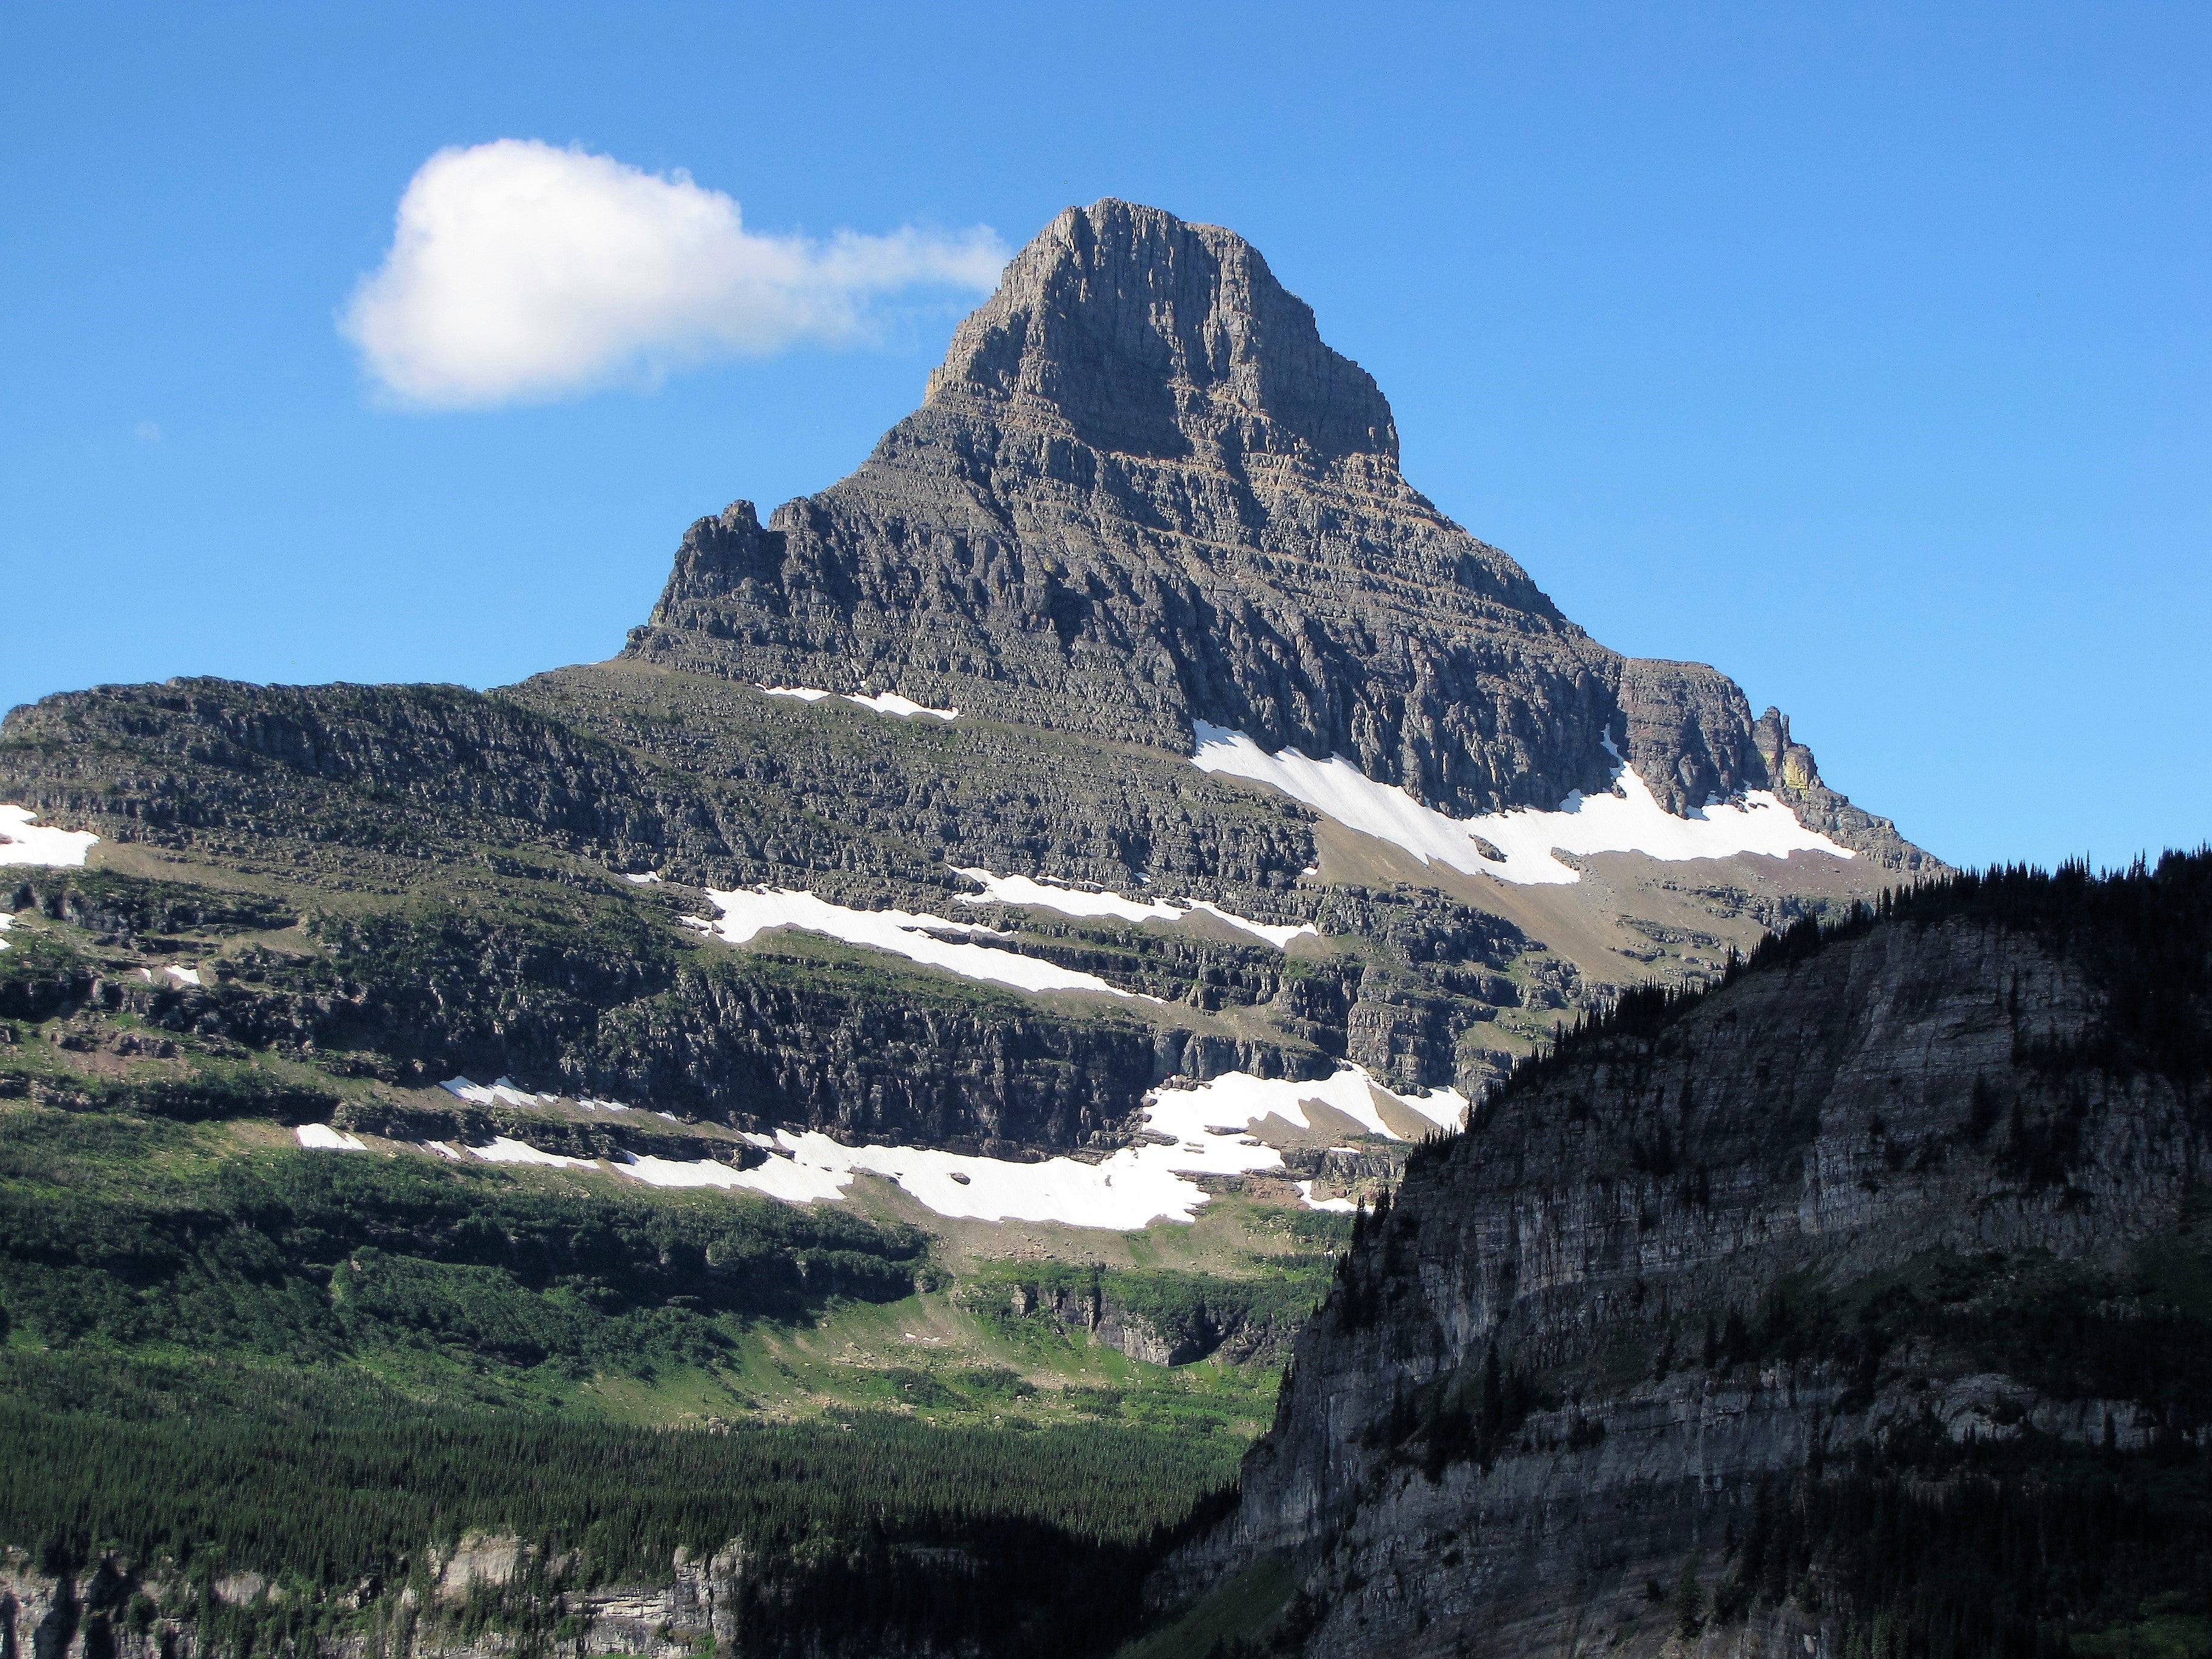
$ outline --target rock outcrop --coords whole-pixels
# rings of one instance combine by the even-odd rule
[[[1194,720],[1244,731],[1267,749],[1351,757],[1367,775],[1461,815],[1516,805],[1553,806],[1571,791],[1609,787],[1608,733],[1662,802],[1677,812],[1777,781],[1741,690],[1709,667],[1620,658],[1566,620],[1515,561],[1452,523],[1404,479],[1389,405],[1369,374],[1322,343],[1310,309],[1280,285],[1256,250],[1231,232],[1112,199],[1063,212],[1010,264],[996,295],[961,325],[921,408],[890,430],[857,472],[820,495],[784,503],[763,526],[749,501],[692,526],[651,622],[630,636],[634,659],[765,684],[886,691],[984,716],[1189,753]],[[1884,822],[1837,808],[1832,830],[1900,867],[1917,857]]]
[[[447,1550],[428,1549],[423,1581],[390,1586],[366,1580],[346,1601],[359,1628],[349,1633],[323,1632],[313,1647],[334,1659],[407,1659],[432,1653],[458,1659],[502,1659],[545,1650],[550,1632],[560,1630],[559,1650],[585,1659],[601,1655],[637,1656],[637,1659],[688,1659],[700,1650],[737,1651],[749,1558],[741,1540],[702,1558],[678,1548],[661,1581],[567,1588],[525,1582],[538,1553],[515,1535],[470,1532]],[[0,1551],[0,1650],[33,1659],[208,1659],[238,1650],[238,1626],[264,1620],[281,1627],[286,1607],[300,1600],[300,1586],[274,1586],[252,1572],[228,1574],[196,1585],[170,1567],[146,1568],[119,1552],[105,1554],[83,1572],[40,1571],[21,1550]]]
[[[2136,930],[2070,949],[2055,932],[1959,909],[1851,929],[1818,949],[1815,928],[1719,990],[1668,1010],[1654,1000],[1499,1091],[1462,1137],[1414,1158],[1395,1202],[1364,1226],[1327,1306],[1299,1338],[1275,1427],[1246,1460],[1241,1508],[1156,1586],[1168,1601],[1273,1553],[1291,1558],[1323,1615],[1304,1652],[1425,1656],[1549,1652],[1607,1640],[1650,1652],[1674,1629],[1645,1594],[1700,1560],[1710,1575],[1753,1527],[1761,1491],[1858,1447],[1998,1439],[2027,1431],[2120,1454],[2160,1443],[2188,1457],[2209,1431],[2143,1370],[2138,1395],[2037,1369],[2063,1362],[1987,1332],[2032,1327],[2074,1274],[2120,1273],[2136,1242],[2177,1225],[2212,1153],[2201,1079],[2206,948],[2182,902],[2150,898]],[[2081,1291],[2086,1354],[2172,1316],[2118,1288]],[[2125,1001],[2158,996],[2161,1051],[2124,1035]],[[1785,1334],[1808,1306],[1840,1322],[1820,1341]],[[2124,965],[2160,935],[2179,974]]]

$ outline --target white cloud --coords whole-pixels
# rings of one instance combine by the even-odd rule
[[[753,234],[744,228],[738,202],[678,172],[658,177],[608,157],[532,141],[505,140],[438,152],[415,175],[398,204],[393,242],[380,269],[362,280],[339,323],[375,381],[402,401],[424,407],[470,407],[560,398],[618,381],[653,383],[668,371],[727,356],[769,354],[801,340],[848,341],[865,332],[872,301],[894,291],[926,285],[988,292],[1009,256],[988,228],[951,234],[903,228],[883,236],[841,232],[825,240]]]

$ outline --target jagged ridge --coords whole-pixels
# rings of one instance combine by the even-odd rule
[[[891,428],[857,472],[820,495],[784,503],[764,528],[744,501],[691,526],[661,602],[627,650],[643,659],[761,682],[897,690],[940,707],[1189,752],[1194,719],[1245,731],[1267,748],[1351,756],[1367,774],[1461,814],[1557,801],[1609,783],[1608,732],[1660,799],[1677,812],[1749,788],[1776,787],[1810,824],[1900,866],[1917,860],[1893,830],[1826,789],[1774,711],[1756,720],[1739,687],[1703,665],[1620,658],[1564,617],[1517,562],[1448,520],[1402,477],[1392,413],[1371,376],[1322,342],[1310,309],[1280,286],[1257,251],[1231,232],[1110,198],[1063,212],[1011,263],[996,295],[961,325],[920,410]]]

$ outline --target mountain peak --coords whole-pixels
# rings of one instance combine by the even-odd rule
[[[1159,209],[1107,198],[1062,210],[1007,266],[997,292],[957,330],[944,362],[928,380],[927,406],[981,414],[996,422],[1055,428],[1103,452],[1177,459],[1218,453],[1304,453],[1324,463],[1361,454],[1395,462],[1399,442],[1389,404],[1370,374],[1322,342],[1311,308],[1279,284],[1258,251],[1231,230],[1185,222]]]
[[[959,326],[920,409],[894,425],[856,471],[818,494],[781,504],[762,527],[745,507],[693,526],[649,623],[629,640],[631,658],[765,685],[880,691],[984,718],[1193,754],[1199,722],[1243,734],[1266,753],[1345,757],[1370,781],[1404,789],[1422,804],[1462,817],[1608,791],[1624,757],[1670,812],[1775,786],[1807,827],[1907,866],[1922,854],[1819,782],[1808,751],[1754,718],[1741,688],[1710,667],[1620,657],[1565,618],[1518,563],[1444,516],[1403,478],[1391,409],[1371,375],[1322,342],[1311,308],[1282,287],[1255,247],[1234,233],[1112,198],[1062,210],[1009,264],[994,295]]]

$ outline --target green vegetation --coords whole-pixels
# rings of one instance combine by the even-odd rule
[[[50,1570],[79,1567],[111,1547],[194,1585],[194,1628],[209,1652],[245,1655],[375,1632],[428,1605],[431,1551],[471,1528],[518,1534],[532,1551],[529,1575],[437,1615],[540,1646],[553,1637],[554,1590],[618,1580],[665,1581],[678,1547],[701,1556],[744,1541],[746,1651],[799,1652],[810,1643],[977,1640],[1004,1654],[1102,1651],[1133,1628],[1139,1577],[1159,1540],[1227,1483],[1270,1398],[1271,1372],[1206,1364],[1170,1373],[1062,1332],[1057,1385],[1032,1379],[1038,1357],[978,1326],[960,1340],[953,1298],[914,1289],[935,1276],[925,1234],[841,1206],[804,1209],[714,1193],[639,1193],[604,1175],[441,1164],[416,1155],[331,1154],[240,1140],[256,1124],[128,1113],[108,1103],[68,1110],[20,1100],[0,1106],[0,1430],[13,1454],[0,1469],[0,1536],[31,1547]],[[230,1570],[267,1576],[283,1594],[240,1604],[208,1588]],[[675,1419],[712,1425],[685,1433],[641,1425]]]
[[[1250,1258],[1239,1276],[1172,1268],[1117,1269],[1053,1261],[994,1263],[980,1270],[963,1285],[963,1299],[1006,1333],[1019,1333],[1024,1320],[1090,1327],[1106,1318],[1154,1340],[1159,1347],[1182,1359],[1211,1352],[1226,1340],[1241,1354],[1280,1358],[1292,1335],[1326,1297],[1335,1261],[1331,1253],[1280,1253]]]
[[[1811,915],[1762,940],[1747,957],[1731,954],[1725,975],[1710,985],[1645,984],[1626,990],[1609,1008],[1559,1030],[1547,1050],[1522,1060],[1490,1107],[1560,1077],[1621,1040],[1655,1038],[1712,993],[1748,973],[1805,961],[1835,943],[1863,936],[1880,924],[1929,927],[1959,919],[2028,933],[2081,966],[2103,994],[2103,1018],[2083,1041],[2063,1050],[2027,1055],[2040,1070],[2155,1071],[2186,1085],[2212,1075],[2212,846],[2191,853],[2166,852],[2154,867],[2140,859],[2127,870],[2094,876],[2081,863],[2067,863],[2053,873],[2022,865],[1959,872],[1884,893],[1875,905],[1856,902],[1831,920]],[[1444,1156],[1449,1136],[1415,1153],[1416,1158]],[[2043,1148],[2045,1158],[2064,1155],[2062,1146]]]
[[[1285,1558],[1267,1554],[1157,1629],[1122,1649],[1115,1659],[1261,1659],[1261,1656],[1296,1653],[1314,1621],[1316,1610],[1297,1587],[1296,1572]]]
[[[1705,1363],[1721,1367],[1767,1358],[1840,1361],[1860,1379],[1844,1406],[1863,1410],[1880,1377],[1948,1356],[1972,1370],[2005,1374],[2057,1401],[2130,1401],[2160,1421],[2192,1424],[2212,1420],[2212,1315],[2205,1288],[2212,1284],[2212,1193],[2199,1188],[2186,1202],[2181,1226],[2138,1248],[2130,1268],[2112,1273],[2036,1252],[1963,1256],[1944,1250],[1917,1258],[1898,1269],[1832,1289],[1811,1271],[1790,1276],[1769,1291],[1748,1315],[1733,1309],[1705,1321]]]
[[[362,1581],[426,1589],[427,1551],[471,1528],[517,1534],[559,1569],[531,1603],[493,1609],[527,1620],[562,1584],[665,1581],[676,1548],[703,1556],[737,1539],[747,1548],[746,1651],[781,1651],[820,1638],[979,1637],[1005,1653],[1096,1650],[1129,1629],[1147,1550],[1203,1496],[1233,1476],[1236,1449],[1103,1427],[1018,1431],[927,1427],[905,1418],[860,1415],[838,1425],[754,1425],[714,1434],[655,1432],[541,1413],[433,1408],[366,1380],[194,1361],[128,1366],[13,1352],[0,1369],[0,1430],[13,1454],[0,1467],[0,1535],[34,1541],[48,1570],[77,1569],[106,1547],[173,1568],[203,1588],[226,1568],[249,1568],[289,1587],[282,1606],[245,1609],[248,1628],[227,1629],[202,1591],[216,1650],[245,1652],[253,1620],[276,1620],[294,1639],[359,1628],[367,1613],[346,1591]]]
[[[1133,1630],[1139,1575],[1163,1538],[1231,1481],[1245,1442],[1273,1413],[1274,1371],[1262,1364],[1152,1365],[1108,1347],[1083,1328],[996,1314],[1016,1282],[1044,1277],[1124,1287],[1155,1316],[1275,1307],[1261,1280],[1207,1300],[1206,1274],[1183,1268],[1092,1269],[978,1260],[949,1273],[930,1235],[854,1203],[801,1208],[712,1191],[653,1192],[598,1172],[442,1163],[407,1150],[332,1154],[295,1148],[270,1117],[374,1115],[394,1092],[258,1055],[86,1071],[69,1052],[27,1042],[0,1059],[33,1087],[0,1103],[0,1426],[14,1455],[0,1472],[0,1532],[53,1569],[82,1565],[108,1547],[191,1586],[196,1638],[212,1654],[300,1651],[341,1635],[374,1638],[428,1606],[431,1553],[471,1528],[520,1535],[533,1565],[515,1583],[436,1606],[441,1641],[493,1628],[537,1652],[556,1638],[554,1590],[632,1577],[665,1583],[678,1546],[701,1556],[740,1538],[747,1549],[746,1650],[799,1653],[809,1643],[975,1639],[1004,1654],[1103,1651]],[[1128,1248],[1267,1273],[1280,1255],[1317,1288],[1337,1221],[1231,1205],[1195,1248],[1188,1227]],[[270,1577],[282,1594],[226,1601],[208,1587],[234,1570]]]
[[[0,1115],[0,1297],[17,1325],[50,1345],[161,1346],[313,1363],[394,1349],[526,1369],[553,1363],[576,1378],[605,1368],[649,1375],[659,1366],[711,1364],[732,1348],[745,1316],[793,1316],[835,1296],[890,1301],[909,1295],[926,1240],[831,1208],[795,1209],[764,1200],[684,1203],[608,1189],[608,1180],[520,1182],[494,1170],[437,1167],[423,1158],[338,1156],[289,1150],[224,1157],[183,1126],[138,1118],[22,1107]]]
[[[1794,1599],[1802,1608],[1842,1615],[1867,1650],[1931,1659],[1972,1655],[2020,1656],[2199,1652],[2212,1610],[2212,1499],[2201,1453],[2173,1451],[2164,1456],[2100,1455],[2029,1432],[2004,1442],[1960,1447],[1939,1431],[1893,1433],[1879,1450],[1863,1443],[1848,1468],[1762,1486],[1750,1524],[1730,1544],[1725,1575],[1713,1593],[1711,1619],[1727,1626],[1751,1609]]]

